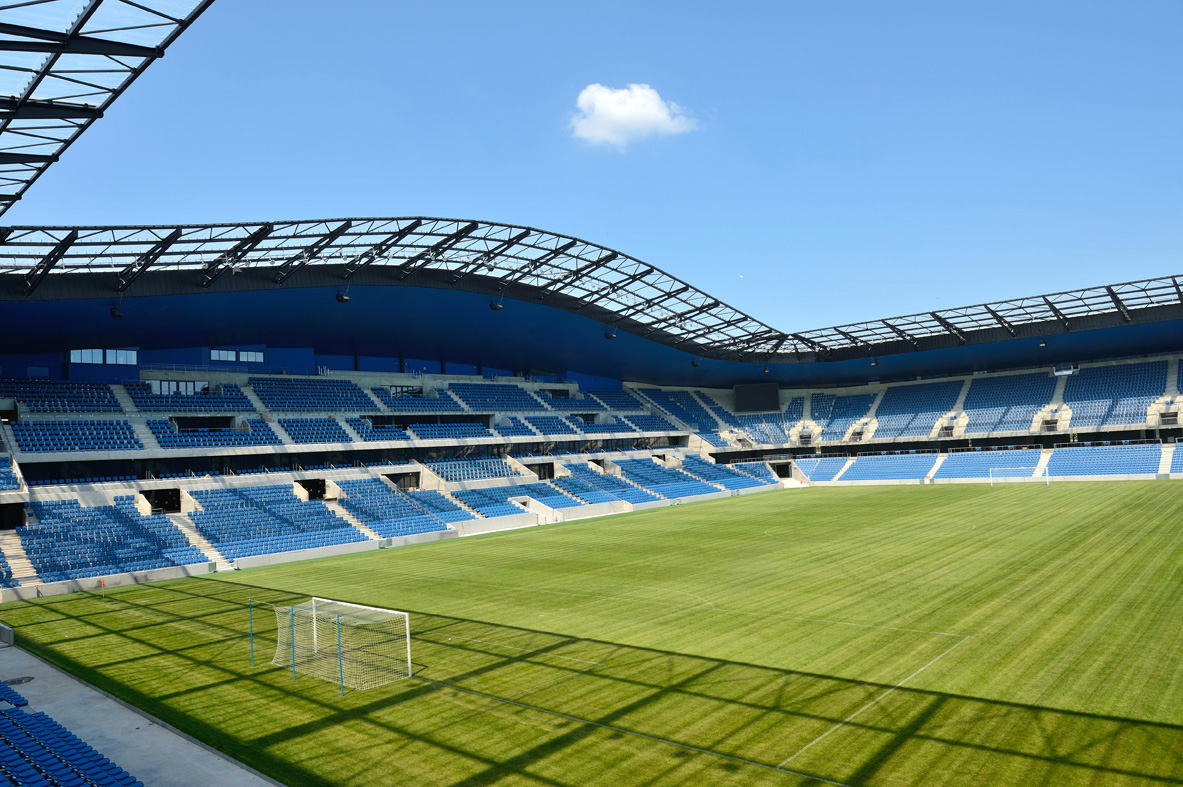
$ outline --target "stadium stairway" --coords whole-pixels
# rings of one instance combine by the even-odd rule
[[[834,481],[842,480],[840,479],[854,463],[857,457],[848,457],[842,468],[829,480]]]
[[[193,525],[187,514],[175,513],[168,513],[167,517],[185,536],[191,545],[200,550],[210,562],[215,563],[217,571],[231,570],[233,566]],[[195,500],[194,505],[199,507]]]
[[[239,388],[258,413],[268,413],[268,409],[249,385],[240,385]]]
[[[144,447],[145,450],[161,450],[161,447],[151,430],[147,424],[146,418],[142,417],[136,417],[127,419],[136,437]],[[118,387],[122,390],[122,386]]]
[[[1048,449],[1045,449],[1040,452],[1041,456],[1037,463],[1035,471],[1033,471],[1032,477],[1037,477],[1043,474],[1046,470],[1052,454],[1052,450]]]
[[[1170,443],[1164,443],[1162,446],[1158,474],[1169,474],[1172,465],[1173,457],[1178,444]]]
[[[37,573],[24,549],[19,536],[14,529],[9,531],[0,532],[0,548],[12,571],[13,578],[22,585],[36,584],[39,580]],[[35,518],[30,512],[28,516],[36,522]]]
[[[932,480],[948,456],[946,453],[939,453],[935,462],[923,479],[927,482]],[[964,397],[964,389],[962,394]]]
[[[347,510],[336,500],[331,500],[327,498],[321,501],[328,510],[340,517],[352,525],[365,535],[369,540],[382,540],[383,536],[371,529],[364,523]]]
[[[333,419],[343,430],[350,438],[354,443],[364,443],[365,441],[363,437],[349,424],[347,418],[340,418],[334,417]]]
[[[117,400],[125,413],[135,413],[139,412],[123,384],[112,384],[110,387],[115,399]]]

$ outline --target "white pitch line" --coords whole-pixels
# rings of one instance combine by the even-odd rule
[[[971,638],[968,634],[963,638],[898,683],[870,701],[833,726],[815,739],[781,762],[778,767],[782,767],[812,747],[880,701],[960,646]]]

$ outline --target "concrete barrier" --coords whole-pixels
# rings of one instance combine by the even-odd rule
[[[460,536],[467,536],[540,525],[539,516],[533,513],[521,513],[492,518],[476,519],[453,523],[452,526],[456,528]]]
[[[0,589],[0,601],[7,602],[21,600],[31,600],[37,598],[85,591],[92,592],[99,592],[105,584],[107,588],[157,581],[167,580],[212,573],[216,570],[214,563],[200,563],[184,566],[179,566],[81,579],[10,588]]]

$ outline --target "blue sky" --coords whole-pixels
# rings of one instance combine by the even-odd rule
[[[585,237],[655,264],[779,329],[798,330],[1183,271],[1183,5],[1177,2],[947,3],[427,3],[219,0],[7,214],[9,223],[156,223],[391,215],[437,215],[505,221]],[[571,124],[580,92],[593,83],[616,89],[643,83],[684,109],[692,129],[614,146],[575,138]]]

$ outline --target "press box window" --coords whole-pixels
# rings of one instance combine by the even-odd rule
[[[236,351],[220,350],[211,350],[211,361],[228,361],[232,362],[236,360]]]

